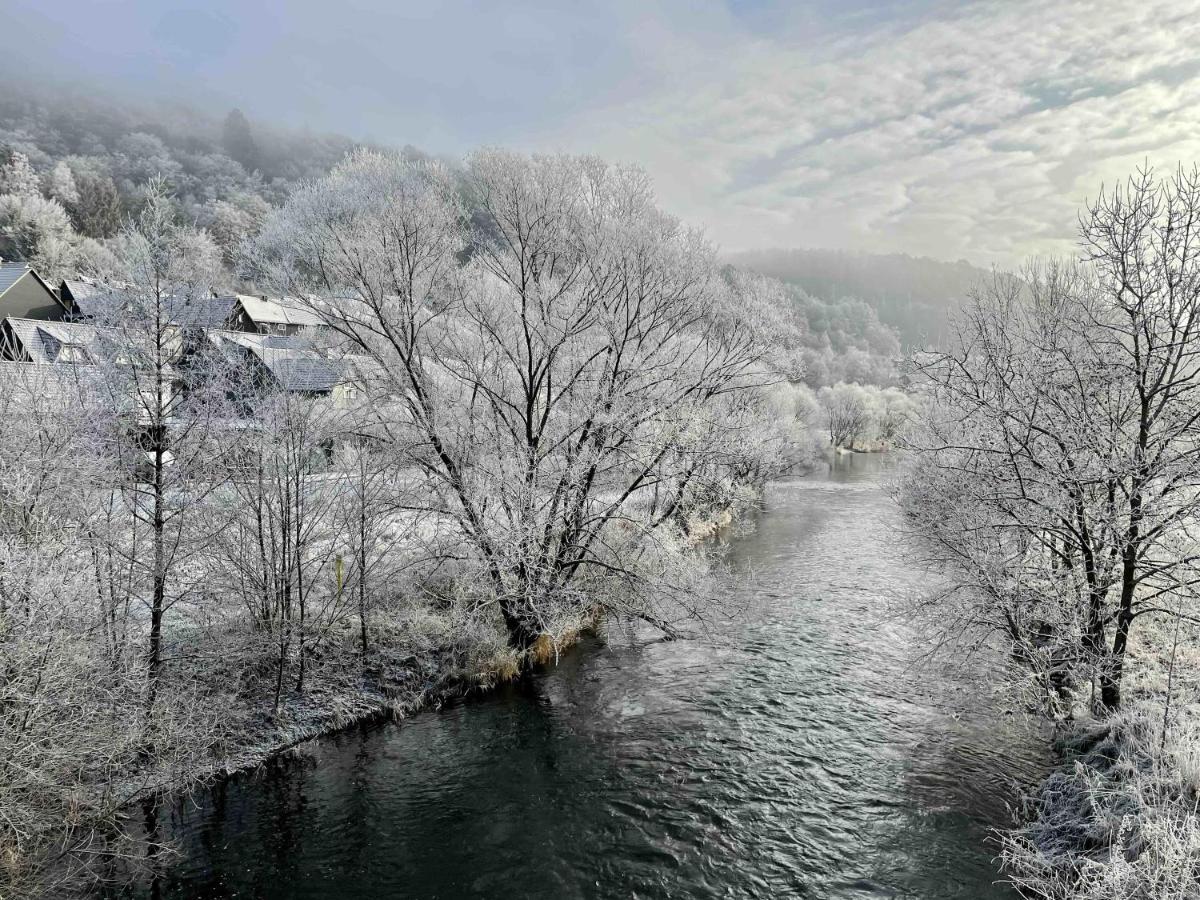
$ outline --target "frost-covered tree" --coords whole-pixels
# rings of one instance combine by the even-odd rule
[[[75,235],[66,211],[58,201],[44,198],[39,194],[12,193],[0,195],[0,256],[28,260],[42,270],[45,278],[54,279],[62,276],[69,268],[75,240]]]
[[[251,131],[249,122],[241,110],[235,108],[229,112],[225,120],[222,133],[222,144],[228,156],[240,163],[246,169],[251,171],[258,167],[260,161],[258,148]]]
[[[171,183],[177,181],[182,173],[182,167],[169,151],[162,139],[156,135],[138,131],[124,136],[117,142],[114,160],[117,175],[125,180],[131,190],[136,186],[148,184],[151,179],[162,178]]]
[[[189,390],[183,390],[181,366],[186,345],[180,322],[186,320],[186,304],[208,297],[221,276],[218,251],[204,233],[176,223],[174,206],[164,181],[154,180],[141,214],[130,222],[117,241],[118,272],[110,287],[109,306],[96,317],[103,334],[97,366],[108,402],[107,414],[98,424],[98,446],[113,469],[114,479],[131,514],[130,532],[142,532],[144,540],[130,540],[128,552],[137,578],[147,586],[142,595],[148,608],[147,659],[147,706],[154,704],[163,663],[163,621],[171,607],[187,596],[190,586],[182,576],[200,538],[188,529],[207,493],[215,487],[211,471],[220,457],[215,436],[224,407],[219,373],[189,372]]]
[[[58,161],[47,176],[45,189],[48,196],[56,200],[69,209],[79,201],[79,196],[73,173],[66,161]]]
[[[203,208],[199,220],[220,247],[228,264],[235,265],[243,244],[256,233],[271,211],[271,206],[255,194],[239,193],[228,199],[214,200]]]
[[[27,155],[18,151],[13,151],[4,165],[0,167],[0,194],[7,194],[22,197],[37,197],[41,195],[41,180],[31,164]]]
[[[304,691],[308,659],[353,602],[334,569],[339,547],[335,509],[346,488],[340,473],[331,470],[330,458],[341,429],[340,416],[328,399],[283,392],[249,378],[237,381],[242,406],[251,406],[253,428],[244,431],[232,454],[236,459],[220,492],[224,508],[218,512],[219,527],[214,528],[221,580],[245,606],[255,631],[269,650],[275,673],[273,707],[277,712],[293,675],[295,691]]]
[[[714,402],[731,393],[779,378],[767,365],[783,316],[767,297],[722,278],[711,246],[656,208],[645,174],[581,157],[523,157],[491,150],[471,157],[464,175],[474,223],[441,168],[365,151],[352,156],[325,179],[302,188],[265,226],[258,246],[260,267],[288,288],[323,294],[318,307],[350,350],[373,361],[381,375],[375,405],[383,429],[416,448],[407,458],[427,477],[443,511],[453,517],[518,650],[530,647],[558,615],[575,614],[604,598],[604,585],[636,586],[646,573],[633,572],[613,549],[649,532],[650,522],[630,512],[633,499],[662,481],[664,463],[685,450],[693,422],[712,415]]]
[[[912,397],[902,390],[892,387],[875,390],[873,400],[876,437],[885,444],[892,445],[902,434],[907,424],[916,411],[916,405]]]
[[[852,449],[856,442],[867,437],[871,423],[870,394],[860,385],[840,382],[835,385],[821,389],[818,393],[819,400],[824,410],[831,447]]]
[[[1080,224],[1085,257],[1078,263],[1031,267],[1021,279],[996,276],[957,320],[958,338],[952,350],[921,357],[914,373],[924,403],[911,444],[916,459],[904,492],[909,513],[939,559],[962,577],[962,591],[944,603],[957,621],[993,627],[1011,640],[1016,657],[1030,664],[1064,698],[1074,680],[1097,687],[1100,706],[1118,708],[1130,632],[1143,616],[1175,614],[1180,602],[1190,605],[1200,575],[1193,537],[1200,505],[1195,488],[1200,462],[1200,250],[1193,229],[1200,212],[1200,172],[1192,170],[1161,179],[1144,170],[1088,207]]]
[[[105,174],[80,173],[75,176],[77,198],[70,210],[76,226],[82,235],[93,238],[104,238],[114,236],[120,227],[122,211],[120,195],[112,178]]]

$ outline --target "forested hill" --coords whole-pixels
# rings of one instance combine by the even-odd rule
[[[40,180],[40,194],[61,206],[78,236],[101,241],[114,235],[127,215],[140,207],[148,179],[160,174],[166,179],[184,217],[207,229],[227,252],[256,227],[269,209],[282,203],[298,180],[323,175],[359,142],[345,136],[284,129],[248,119],[237,109],[218,116],[180,104],[128,100],[78,89],[31,86],[0,71],[0,166],[17,153],[24,155]],[[53,226],[57,208],[24,210],[35,225]]]
[[[981,279],[989,277],[989,272],[963,261],[945,262],[900,254],[881,255],[823,250],[769,249],[738,254],[731,258],[732,263],[795,285],[811,296],[835,307],[850,298],[865,302],[876,312],[879,321],[895,330],[906,349],[940,343],[946,336],[948,315]]]
[[[110,96],[16,83],[0,76],[0,257],[26,259],[52,281],[74,274],[102,273],[108,265],[112,239],[124,222],[141,208],[149,180],[164,177],[182,218],[206,230],[232,267],[240,243],[257,232],[269,210],[282,204],[300,180],[322,176],[360,142],[344,136],[282,129],[249,119],[236,109],[219,116],[177,104],[126,101]],[[842,381],[884,385],[893,383],[901,350],[941,337],[946,311],[983,272],[964,263],[948,264],[921,259],[804,251],[764,251],[742,256],[736,263],[790,283],[790,291],[807,324],[804,340],[805,379],[814,388]],[[403,152],[412,158],[426,155],[408,146]]]

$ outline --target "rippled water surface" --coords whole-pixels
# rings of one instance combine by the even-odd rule
[[[912,665],[920,637],[893,613],[897,600],[921,587],[927,576],[907,563],[895,511],[878,484],[878,459],[842,458],[828,475],[773,484],[753,533],[733,540],[728,562],[747,574],[732,583],[743,611],[704,640],[659,643],[620,636],[588,643],[527,684],[394,725],[351,732],[322,741],[316,764],[282,766],[263,775],[236,778],[173,815],[187,855],[147,892],[172,897],[356,898],[849,897],[980,898],[1012,896],[995,878],[988,827],[1006,822],[1011,777],[1031,781],[1045,764],[1041,742],[960,675]]]

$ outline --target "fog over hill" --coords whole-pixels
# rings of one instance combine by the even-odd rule
[[[231,264],[241,242],[255,233],[269,211],[283,203],[299,182],[321,176],[361,142],[348,136],[282,128],[250,119],[237,109],[218,114],[177,102],[138,100],[77,88],[37,84],[10,79],[0,100],[0,166],[19,153],[28,160],[45,204],[21,207],[27,222],[0,224],[0,255],[29,259],[51,278],[103,267],[105,246],[125,219],[142,207],[147,182],[156,175],[166,178],[181,217],[208,230]],[[941,262],[926,258],[806,249],[769,249],[734,254],[731,263],[786,282],[806,321],[805,348],[806,380],[813,388],[844,381],[887,385],[895,380],[895,360],[908,349],[942,342],[948,314],[987,272],[964,262]],[[52,255],[39,249],[38,235],[51,232],[60,239],[45,246],[72,248]],[[409,145],[402,152],[413,159],[428,155]],[[25,240],[13,239],[19,229]]]
[[[947,336],[948,315],[981,281],[989,277],[989,271],[962,261],[948,262],[902,254],[881,255],[853,252],[809,249],[766,249],[735,254],[729,260],[734,264],[782,280],[827,303],[836,303],[847,298],[862,300],[874,310],[881,323],[896,330],[905,349],[940,344]]]
[[[226,251],[253,230],[269,209],[279,205],[301,179],[321,176],[361,142],[342,135],[281,128],[248,119],[236,108],[220,115],[179,102],[137,100],[92,89],[33,83],[0,71],[5,90],[0,93],[0,166],[21,153],[41,179],[41,194],[62,205],[80,236],[99,240],[113,237],[123,218],[140,208],[148,179],[159,175],[166,179],[183,217],[207,229]]]

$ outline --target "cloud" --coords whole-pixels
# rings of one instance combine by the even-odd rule
[[[584,113],[541,134],[542,141],[643,163],[655,177],[665,204],[704,223],[718,240],[731,249],[759,246],[823,246],[916,253],[1008,265],[1029,254],[1073,253],[1076,216],[1082,202],[1144,160],[1166,167],[1200,158],[1200,9],[1190,3],[1042,2],[978,3],[952,10],[928,10],[916,20],[887,21],[815,42],[744,32],[731,34],[715,61],[686,46],[675,46],[675,83],[660,92]]]
[[[153,0],[109,4],[10,0],[5,22],[18,24],[23,38],[9,47],[5,63],[35,73],[38,66],[98,83],[118,78],[125,89],[179,96],[221,110],[237,104],[254,118],[333,130],[454,155],[488,142],[528,149],[590,152],[647,167],[667,208],[706,228],[724,247],[815,246],[906,252],[1008,265],[1029,254],[1070,252],[1080,203],[1145,159],[1165,167],[1200,157],[1200,0],[995,0],[965,4],[942,0],[636,0],[407,3],[388,0],[343,0],[334,13],[319,0],[182,0],[168,8]]]

